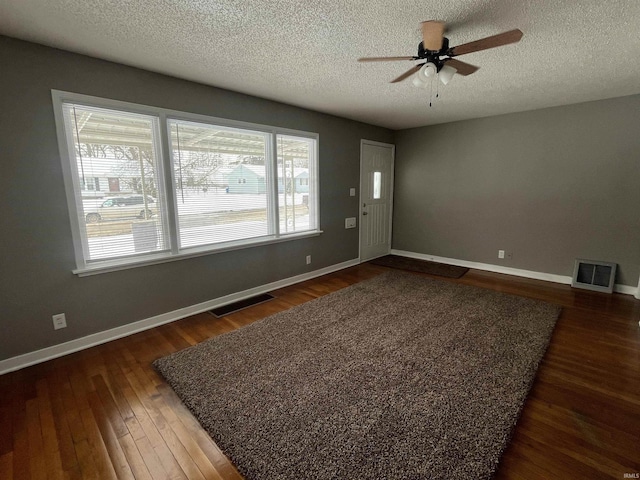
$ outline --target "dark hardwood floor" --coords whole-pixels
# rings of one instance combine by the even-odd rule
[[[197,315],[0,377],[0,479],[66,479],[240,479],[240,475],[150,365],[154,359],[368,278],[387,270],[383,267],[365,264],[272,292],[278,298],[217,320],[209,314]],[[548,301],[564,307],[512,440],[500,463],[497,479],[621,479],[640,472],[640,303],[629,295],[610,295],[574,290],[568,286],[472,270],[461,279],[452,281]]]

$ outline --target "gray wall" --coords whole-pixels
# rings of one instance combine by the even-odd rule
[[[0,264],[0,360],[184,307],[358,257],[358,231],[344,229],[344,217],[358,215],[357,197],[349,197],[349,187],[358,187],[360,138],[393,142],[393,132],[380,128],[120,65],[0,36],[0,64],[4,67],[0,79],[0,234],[2,241]],[[81,278],[71,274],[75,262],[52,107],[51,89],[56,89],[220,117],[315,132],[320,134],[320,199],[322,236]],[[51,314],[66,312],[68,328],[53,331]],[[306,254],[313,255],[313,265],[305,265]]]
[[[627,97],[453,123],[396,132],[396,158],[393,248],[439,256],[562,275],[572,275],[575,257],[619,263],[618,283],[637,287],[640,270],[640,95]],[[513,252],[513,259],[497,259],[498,248]]]

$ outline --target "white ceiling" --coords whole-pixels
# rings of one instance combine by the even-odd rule
[[[640,0],[365,0],[0,0],[0,33],[80,53],[374,124],[399,129],[640,93]],[[482,68],[467,78],[456,75],[449,85],[439,88],[440,98],[429,108],[429,90],[415,88],[410,79],[393,85],[388,82],[412,66],[411,62],[357,63],[360,56],[415,55],[420,38],[419,22],[430,19],[444,20],[450,27],[447,35],[452,46],[519,27],[525,34],[520,43],[457,57]]]

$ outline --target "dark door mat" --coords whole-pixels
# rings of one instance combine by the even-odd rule
[[[389,255],[369,261],[376,265],[430,274],[450,278],[459,278],[468,272],[469,268],[410,258],[394,255]]]
[[[273,295],[267,294],[263,294],[252,297],[236,302],[208,311],[213,315],[217,317],[221,317],[258,304],[263,303],[272,299],[275,298]]]

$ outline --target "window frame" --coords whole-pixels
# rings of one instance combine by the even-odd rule
[[[76,263],[74,274],[85,276],[224,252],[317,236],[323,233],[320,227],[319,192],[319,134],[286,128],[264,125],[157,107],[56,90],[51,90],[57,135]],[[158,161],[157,170],[159,191],[158,200],[162,206],[166,250],[155,253],[147,253],[114,259],[88,262],[86,232],[80,220],[82,209],[82,200],[77,170],[71,166],[75,160],[75,150],[73,140],[65,129],[63,106],[66,102],[89,107],[101,108],[154,117]],[[176,186],[170,140],[170,121],[194,122],[225,128],[244,129],[264,133],[268,136],[267,153],[265,161],[272,173],[272,182],[267,181],[268,193],[268,202],[272,204],[270,221],[275,227],[275,231],[265,236],[179,249],[179,228],[177,212]],[[301,232],[279,233],[278,204],[278,178],[273,173],[277,171],[277,135],[302,137],[313,141],[309,172],[309,214],[315,228]]]

